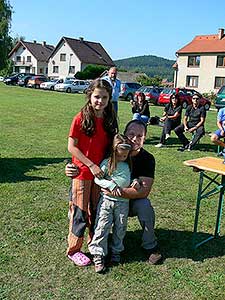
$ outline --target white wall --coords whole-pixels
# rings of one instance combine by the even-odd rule
[[[220,54],[205,54],[200,56],[200,66],[198,67],[187,67],[188,63],[188,55],[180,55],[177,59],[178,68],[177,83],[176,87],[187,87],[186,84],[186,77],[189,76],[199,76],[198,87],[192,87],[196,90],[202,93],[212,91],[216,92],[219,90],[214,88],[215,82],[215,77],[225,77],[225,68],[218,68],[216,67],[217,59],[217,55],[219,55]],[[194,55],[196,54],[192,54],[190,55]]]
[[[77,73],[76,72],[81,71],[81,63],[77,56],[76,56],[67,43],[62,42],[58,49],[50,59],[48,65],[48,76],[51,77],[60,78],[64,78],[68,76],[73,76]],[[60,56],[61,52],[66,54],[66,61],[60,61]],[[69,66],[75,66],[75,71],[74,73],[69,73]],[[57,73],[53,73],[53,66],[58,66],[59,68],[59,72]]]

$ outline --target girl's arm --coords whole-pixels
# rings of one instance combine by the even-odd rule
[[[94,163],[82,153],[78,147],[76,147],[78,140],[75,138],[69,137],[68,142],[68,151],[75,157],[90,169],[91,173],[95,176],[101,178],[103,175],[103,171]]]
[[[95,182],[95,183],[101,187],[101,188],[108,189],[111,191],[113,191],[117,185],[114,181],[105,179],[98,179],[96,176],[94,180]]]

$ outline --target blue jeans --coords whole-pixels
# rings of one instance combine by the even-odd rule
[[[112,103],[114,110],[117,116],[118,110],[118,101],[112,101]]]
[[[133,116],[133,120],[139,120],[145,123],[146,125],[149,119],[149,117],[145,115],[141,115],[140,113],[134,113]]]

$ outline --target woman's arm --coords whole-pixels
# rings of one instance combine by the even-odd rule
[[[144,198],[148,197],[149,194],[151,190],[154,180],[153,178],[147,177],[140,177],[140,179],[142,183],[141,188],[137,190],[133,187],[122,188],[121,191],[121,197],[129,199],[133,199]],[[104,193],[110,195],[111,193],[106,190],[104,190]]]
[[[179,112],[175,112],[175,114],[167,117],[169,118],[167,119],[177,119],[180,115],[180,113]]]

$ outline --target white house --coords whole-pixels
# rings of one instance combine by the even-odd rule
[[[202,93],[205,92],[211,92],[209,91],[217,92],[220,87],[225,84],[225,40],[224,29],[219,29],[218,34],[206,35],[199,35],[195,37],[192,41],[176,52],[177,60],[174,66],[175,71],[174,78],[174,87],[182,87],[193,88]]]
[[[13,72],[20,72],[18,73],[24,72],[37,74],[48,75],[48,59],[50,55],[54,49],[54,46],[46,44],[45,40],[42,44],[40,43],[35,42],[37,41],[29,42],[24,41],[20,40],[14,47],[9,54],[9,58],[13,61]]]
[[[112,60],[100,43],[87,41],[82,38],[76,39],[66,37],[62,37],[58,43],[54,50],[51,54],[49,58],[48,69],[48,76],[52,78],[64,78],[70,76],[74,76],[78,71],[82,71],[86,66],[91,64],[105,66],[110,67],[115,65]]]

